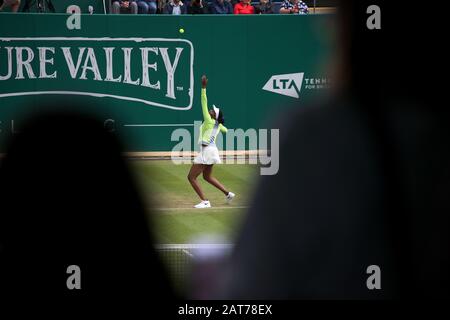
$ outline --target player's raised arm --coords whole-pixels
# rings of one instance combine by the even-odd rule
[[[213,121],[208,111],[208,105],[207,100],[206,89],[208,81],[207,77],[204,74],[201,79],[202,83],[201,96],[201,102],[202,110],[204,121],[208,121],[209,122]]]

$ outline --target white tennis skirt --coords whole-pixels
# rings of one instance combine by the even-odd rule
[[[200,151],[193,161],[196,164],[202,164],[209,165],[218,164],[222,163],[220,158],[218,149],[216,145],[210,145],[206,146],[200,146]]]

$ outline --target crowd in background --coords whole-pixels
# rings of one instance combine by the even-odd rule
[[[285,14],[309,14],[308,7],[305,2],[298,0],[284,0],[280,1],[275,5],[272,0],[259,0],[257,4],[252,4],[251,0],[212,0],[208,1],[200,0],[188,0],[184,2],[181,0],[130,0],[128,1],[114,0],[109,1],[109,12],[116,14],[124,13],[131,14],[169,14],[173,15],[188,14],[272,14],[276,13]],[[21,0],[0,0],[0,11],[9,6],[11,12],[19,11]]]
[[[110,12],[117,14],[121,13],[142,14],[158,14],[156,13],[177,15],[184,14],[271,14],[275,13],[286,14],[308,14],[308,7],[305,2],[297,0],[283,0],[280,5],[274,6],[271,0],[260,0],[257,4],[253,5],[251,0],[213,0],[209,2],[201,0],[193,0],[184,2],[181,0],[147,0],[115,1],[113,0]]]

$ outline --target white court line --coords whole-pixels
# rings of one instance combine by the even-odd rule
[[[189,257],[194,258],[194,255],[187,250],[186,249],[182,249],[182,252],[189,256]]]
[[[219,206],[221,207],[217,207],[205,208],[201,209],[190,207],[185,208],[181,207],[173,208],[154,208],[150,210],[159,211],[178,211],[191,210],[195,210],[200,212],[202,211],[206,211],[214,209],[246,209],[250,207],[248,206]]]
[[[125,124],[124,127],[169,127],[190,126],[194,126],[194,124]]]
[[[209,249],[213,248],[218,249],[232,249],[234,245],[235,244],[229,243],[210,243],[212,244],[205,243],[201,243],[189,244],[186,243],[182,244],[156,244],[153,246],[157,249],[162,250],[172,249],[185,250],[205,249]]]

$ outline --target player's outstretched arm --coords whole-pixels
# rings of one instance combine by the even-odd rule
[[[204,74],[201,79],[202,83],[201,98],[201,102],[202,110],[204,121],[213,121],[208,111],[208,105],[207,101],[206,88],[208,81],[207,77]]]

